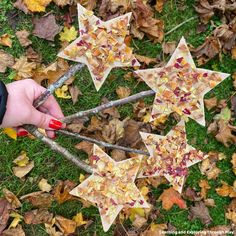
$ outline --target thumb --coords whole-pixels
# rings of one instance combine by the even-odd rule
[[[32,112],[31,120],[32,122],[30,123],[40,128],[41,128],[49,130],[57,130],[62,128],[63,127],[63,123],[54,117],[48,114],[43,113],[35,109]]]

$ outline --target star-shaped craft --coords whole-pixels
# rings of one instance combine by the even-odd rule
[[[126,45],[124,41],[126,36],[129,34],[128,27],[132,12],[105,22],[101,20],[93,14],[93,12],[86,9],[79,4],[78,5],[78,15],[80,36],[62,51],[57,56],[70,60],[86,64],[89,70],[95,86],[98,92],[112,68],[116,67],[139,66],[139,62],[135,58],[131,48]]]
[[[180,121],[166,136],[163,136],[147,133],[140,132],[142,138],[147,148],[150,155],[142,164],[141,170],[138,177],[142,178],[145,177],[163,176],[172,184],[174,189],[180,193],[181,193],[186,177],[188,173],[188,167],[189,167],[199,162],[208,157],[209,156],[187,144],[185,126],[184,121]]]
[[[165,67],[152,69],[140,70],[134,72],[139,76],[156,92],[150,121],[160,118],[163,115],[168,115],[173,112],[177,112],[180,116],[186,120],[189,117],[195,120],[201,125],[205,126],[204,104],[203,101],[204,95],[230,75],[228,74],[209,70],[197,68],[196,67],[193,60],[184,38],[183,36],[171,58]]]
[[[93,170],[93,174],[84,181],[69,193],[75,196],[80,197],[93,203],[96,204],[99,210],[101,218],[104,231],[106,232],[114,221],[119,213],[124,207],[133,208],[149,208],[148,204],[145,200],[136,186],[134,182],[136,176],[139,169],[142,157],[137,157],[125,160],[120,162],[116,162],[111,158],[101,149],[96,145],[94,145],[93,156],[91,157],[92,161]]]

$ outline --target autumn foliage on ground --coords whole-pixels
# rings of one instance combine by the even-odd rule
[[[0,78],[8,82],[30,78],[46,87],[53,83],[69,69],[72,63],[55,56],[79,36],[76,3],[80,3],[89,10],[93,10],[98,17],[105,21],[132,11],[130,35],[126,37],[125,43],[134,49],[135,56],[141,64],[141,69],[165,66],[183,33],[189,44],[197,66],[232,74],[232,77],[215,89],[204,100],[206,109],[207,129],[202,128],[191,120],[187,125],[187,136],[189,143],[196,148],[208,152],[209,157],[196,166],[190,168],[188,177],[181,195],[170,186],[165,178],[159,177],[137,179],[135,183],[151,207],[147,209],[136,208],[123,210],[117,218],[116,223],[107,234],[103,232],[97,209],[88,202],[76,198],[68,193],[89,176],[72,166],[66,166],[67,162],[37,142],[32,135],[26,139],[16,137],[14,130],[6,129],[2,131],[0,149],[0,158],[3,162],[0,175],[0,235],[49,235],[53,236],[70,235],[128,235],[155,236],[164,235],[166,231],[191,230],[212,230],[208,235],[217,235],[213,231],[222,231],[226,233],[236,231],[236,150],[234,146],[236,142],[235,130],[236,98],[235,94],[236,82],[236,2],[229,0],[223,1],[213,0],[185,1],[105,0],[18,0],[11,3],[4,1],[0,7],[0,21],[3,25],[0,31]],[[132,148],[145,150],[139,131],[164,135],[180,120],[176,113],[149,123],[152,107],[152,99],[143,99],[122,108],[112,107],[92,116],[76,120],[67,126],[68,130],[102,141]],[[55,95],[67,114],[108,102],[112,99],[124,98],[139,91],[148,89],[141,80],[134,75],[132,69],[114,69],[103,86],[112,88],[96,93],[86,68],[77,76],[71,78],[60,88],[55,91]],[[76,140],[70,141],[59,137],[60,142],[84,158],[88,162],[92,152],[92,143]],[[189,11],[195,23],[193,28],[186,23],[172,32],[167,32],[182,22],[174,19],[174,14],[184,15]],[[133,155],[117,149],[108,149],[104,150],[115,160],[120,161],[131,157]],[[48,46],[49,52],[40,50]],[[50,174],[43,172],[46,168]],[[7,24],[8,31],[3,28]],[[30,27],[23,22],[29,22]],[[180,30],[185,27],[185,31]]]

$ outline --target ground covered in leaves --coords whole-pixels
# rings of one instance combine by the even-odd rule
[[[236,168],[236,128],[235,124],[236,104],[235,88],[236,70],[236,1],[219,1],[211,0],[189,1],[160,0],[152,1],[105,0],[101,1],[87,0],[56,0],[52,1],[22,0],[13,1],[1,0],[0,8],[0,79],[7,83],[16,80],[31,78],[45,86],[53,82],[68,70],[72,63],[57,58],[57,53],[78,36],[78,22],[75,2],[79,2],[103,20],[110,19],[130,11],[134,14],[131,23],[130,36],[126,37],[126,44],[134,49],[135,56],[141,64],[141,68],[164,66],[181,37],[184,36],[190,47],[197,66],[227,73],[232,75],[205,96],[205,102],[207,127],[202,127],[191,119],[187,124],[187,136],[189,144],[202,151],[209,153],[209,157],[201,163],[191,167],[181,196],[162,178],[137,179],[136,184],[148,202],[152,206],[150,210],[139,209],[125,210],[119,216],[116,222],[107,233],[103,232],[100,218],[97,208],[68,194],[68,192],[86,178],[87,174],[80,170],[37,140],[32,138],[16,138],[12,130],[1,130],[0,143],[0,235],[49,235],[53,236],[64,235],[164,235],[164,231],[198,231],[206,229],[213,231],[236,231],[236,184],[235,180]],[[137,149],[145,149],[139,135],[138,131],[151,132],[164,135],[177,123],[179,117],[175,114],[148,124],[153,98],[149,97],[134,103],[106,110],[86,120],[80,120],[68,126],[71,130],[96,139]],[[99,92],[96,91],[87,68],[85,68],[55,93],[65,115],[92,108],[108,100],[114,100],[149,89],[141,79],[134,76],[131,68],[113,69]],[[56,140],[80,158],[87,160],[91,153],[91,144],[59,135]],[[117,161],[127,159],[130,155],[121,151],[107,149],[106,152]],[[176,30],[171,30],[182,22],[186,22]]]

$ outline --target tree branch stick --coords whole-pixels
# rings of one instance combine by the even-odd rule
[[[145,155],[149,156],[149,153],[141,150],[129,148],[127,147],[116,145],[115,145],[101,141],[88,137],[78,134],[80,133],[75,133],[64,130],[59,130],[58,132],[71,137],[75,137],[76,139],[80,139],[100,145],[108,148],[122,150],[128,152],[130,152]]]
[[[145,97],[154,95],[156,93],[152,90],[147,90],[133,95],[125,98],[109,102],[94,108],[87,110],[78,112],[72,115],[65,117],[62,121],[67,124],[72,122],[74,119],[89,115],[90,114],[95,114],[101,111],[111,107],[125,104]]]
[[[77,166],[82,169],[88,173],[92,173],[93,171],[91,167],[92,166],[90,166],[84,162],[78,159],[75,155],[71,154],[68,150],[52,140],[46,137],[37,130],[34,126],[30,125],[25,125],[24,128],[25,128],[31,133],[39,139],[53,150],[62,155],[68,160],[73,163]]]
[[[55,90],[63,85],[63,83],[74,75],[75,75],[75,73],[81,70],[84,66],[84,64],[81,64],[79,63],[71,67],[70,68],[70,69],[54,83],[49,86],[45,92],[34,101],[34,107],[37,108],[44,103],[47,99]]]

